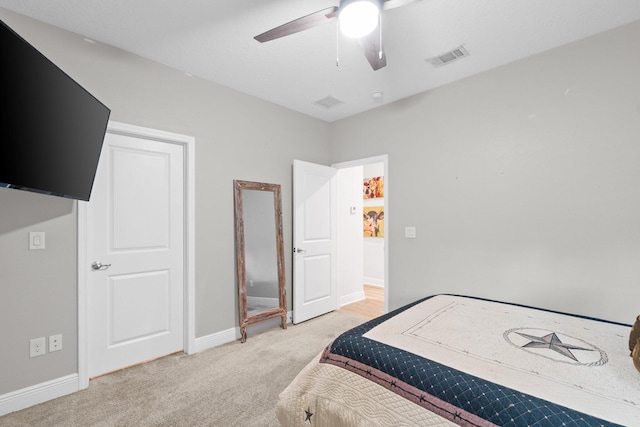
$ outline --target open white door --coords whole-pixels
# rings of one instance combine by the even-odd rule
[[[292,317],[293,323],[298,323],[334,310],[338,308],[336,255],[337,249],[337,212],[336,208],[337,196],[337,185],[336,170],[332,167],[294,160],[293,167],[293,202],[294,206],[293,219],[293,312]]]

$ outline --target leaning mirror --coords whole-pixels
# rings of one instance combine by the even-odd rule
[[[286,293],[285,286],[282,211],[280,185],[246,181],[234,180],[236,238],[236,251],[241,341],[245,342],[247,338],[247,326],[272,318],[281,317],[282,327],[286,330]]]

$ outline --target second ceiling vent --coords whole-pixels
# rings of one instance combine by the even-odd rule
[[[458,60],[469,56],[468,51],[462,46],[460,46],[444,54],[440,55],[436,57],[426,59],[426,61],[430,63],[435,67],[440,67],[449,64]]]

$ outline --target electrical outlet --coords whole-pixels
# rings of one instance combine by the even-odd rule
[[[51,352],[58,351],[62,349],[62,334],[57,334],[55,335],[49,336],[49,352]]]
[[[34,357],[39,356],[46,354],[45,341],[45,337],[40,337],[42,338],[32,339],[30,341],[30,357]]]

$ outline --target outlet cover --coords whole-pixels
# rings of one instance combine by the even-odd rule
[[[58,351],[62,349],[62,334],[57,334],[55,335],[49,336],[49,352],[51,352]]]
[[[45,341],[45,337],[40,337],[42,338],[38,338],[30,340],[30,357],[35,357],[40,356],[46,354]]]

